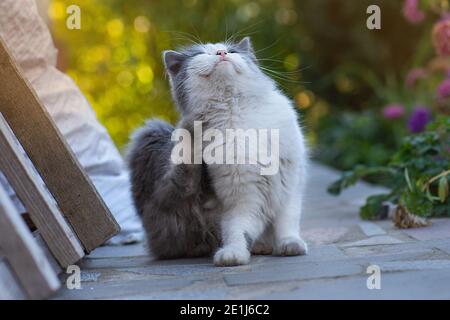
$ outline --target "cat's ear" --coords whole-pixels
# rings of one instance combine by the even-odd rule
[[[185,60],[185,56],[182,54],[175,51],[169,50],[167,50],[163,52],[163,60],[167,71],[171,76],[175,76],[180,70],[182,62]]]
[[[238,49],[244,52],[252,52],[253,54],[253,49],[250,37],[246,36],[248,37],[244,37],[237,45]]]

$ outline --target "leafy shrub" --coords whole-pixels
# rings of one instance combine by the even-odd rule
[[[389,201],[403,206],[410,212],[417,215],[427,217],[450,217],[450,201],[449,192],[450,170],[450,117],[441,117],[431,124],[425,132],[416,135],[406,136],[398,152],[394,154],[387,166],[358,166],[353,170],[344,172],[341,178],[327,188],[330,193],[337,195],[344,189],[354,184],[359,180],[371,176],[376,176],[380,179],[384,179],[391,189],[389,193],[372,196],[367,199],[366,203],[360,210],[361,217],[365,219],[375,219],[379,216],[384,202]]]
[[[320,134],[318,138],[318,145],[315,152],[315,156],[323,162],[342,170],[349,170],[360,164],[365,164],[371,166],[386,165],[389,161],[391,156],[399,146],[401,141],[401,136],[404,135],[404,130],[402,125],[394,126],[384,120],[377,112],[371,111],[367,111],[360,113],[344,112],[336,115],[324,118],[318,125],[318,130]]]

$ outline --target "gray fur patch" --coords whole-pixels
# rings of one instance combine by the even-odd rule
[[[244,236],[246,241],[247,249],[250,251],[253,245],[254,240],[252,238],[246,231],[244,234]]]

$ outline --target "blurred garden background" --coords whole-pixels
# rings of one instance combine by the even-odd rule
[[[167,1],[133,0],[50,0],[45,7],[56,43],[60,52],[58,67],[68,73],[80,87],[120,149],[126,144],[130,133],[148,118],[158,117],[174,123],[178,117],[172,102],[161,59],[161,51],[198,41],[217,42],[233,35],[239,38],[250,34],[261,65],[274,71],[269,74],[278,82],[280,87],[295,103],[301,116],[315,159],[344,171],[343,178],[330,188],[330,192],[337,193],[360,178],[389,186],[391,193],[369,199],[361,214],[367,218],[375,218],[382,202],[389,201],[403,205],[411,212],[424,216],[450,216],[449,190],[450,150],[450,5],[448,0],[246,0],[203,1],[199,0]],[[76,3],[81,9],[81,30],[69,30],[66,26],[66,7]],[[368,6],[374,4],[381,8],[381,30],[369,30],[366,26]]]

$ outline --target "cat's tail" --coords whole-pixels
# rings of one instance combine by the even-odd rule
[[[140,155],[142,156],[142,152],[147,149],[154,147],[155,148],[159,148],[163,147],[168,144],[170,144],[170,140],[174,127],[168,123],[158,119],[146,121],[145,125],[135,130],[131,136],[129,144],[126,151],[126,160],[129,166],[132,166],[132,162]]]
[[[132,135],[126,153],[126,159],[130,172],[130,178],[132,186],[132,192],[135,204],[139,214],[142,214],[143,209],[145,202],[152,193],[155,186],[155,182],[159,180],[160,176],[164,174],[168,165],[173,144],[171,140],[171,136],[174,129],[172,125],[160,120],[151,120],[146,122],[144,126],[136,130]]]

